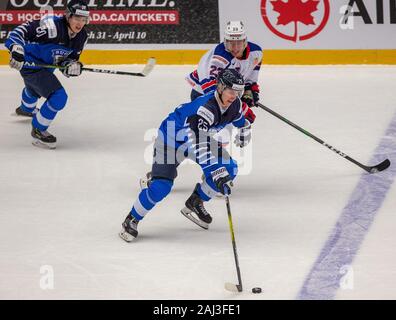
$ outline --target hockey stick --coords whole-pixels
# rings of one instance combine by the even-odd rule
[[[352,158],[347,155],[341,151],[328,144],[314,135],[302,128],[287,119],[269,108],[260,103],[257,103],[257,106],[283,121],[309,137],[313,139],[324,146],[333,151],[342,157],[346,159],[360,167],[369,173],[375,173],[380,172],[388,168],[391,163],[389,159],[386,159],[380,163],[374,166],[366,166]]]
[[[146,77],[153,69],[156,63],[156,59],[154,58],[149,58],[145,66],[141,72],[129,72],[112,70],[93,68],[87,68],[83,67],[82,70],[84,71],[111,74],[124,75]],[[53,65],[48,65],[38,64],[27,62],[26,61],[25,66],[26,66],[46,68],[59,69],[61,70],[65,68],[64,67]]]
[[[230,230],[233,249],[237,273],[238,280],[238,284],[226,283],[225,284],[225,289],[232,292],[242,292],[242,283],[239,265],[237,251],[236,244],[233,227],[229,197],[227,196],[224,198],[226,199],[226,203],[228,218]]]
[[[92,72],[104,73],[113,74],[123,75],[138,76],[144,77],[148,75],[153,69],[156,63],[156,59],[154,58],[149,58],[145,66],[142,71],[137,73],[131,72],[117,71],[113,70],[109,70],[93,68],[87,68],[83,67],[82,70]]]

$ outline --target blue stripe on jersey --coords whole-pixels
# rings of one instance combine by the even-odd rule
[[[248,42],[248,45],[250,49],[250,52],[257,51],[262,51],[262,48],[258,45],[254,43],[250,42]]]

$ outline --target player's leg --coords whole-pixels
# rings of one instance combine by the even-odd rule
[[[33,91],[35,90],[29,90],[29,88],[25,87],[22,92],[21,103],[21,105],[17,108],[16,108],[15,112],[18,116],[33,117],[33,115],[39,110],[36,108],[38,100],[41,97]]]
[[[38,112],[33,116],[32,123],[32,130],[31,134],[33,138],[33,144],[37,146],[43,146],[51,149],[56,147],[56,137],[49,133],[47,130],[56,116],[58,112],[62,110],[65,106],[68,98],[65,90],[55,75],[47,70],[42,70],[24,77],[25,83],[29,83],[30,88],[34,89],[35,92],[46,99]]]
[[[204,203],[210,201],[215,196],[219,194],[219,190],[212,178],[211,173],[213,168],[225,167],[232,180],[236,177],[238,169],[236,161],[232,159],[226,150],[220,147],[219,146],[217,157],[215,160],[210,163],[199,162],[198,159],[193,159],[203,168],[204,178],[202,182],[196,184],[192,194],[187,200],[184,207],[181,212],[185,216],[203,228],[208,230],[208,225],[212,222],[212,218],[210,214],[205,208]],[[217,163],[215,165],[211,163]]]
[[[154,206],[165,198],[170,192],[173,186],[173,182],[177,175],[177,168],[179,163],[170,159],[176,159],[168,156],[176,153],[175,149],[164,146],[157,138],[154,148],[154,161],[152,167],[152,177],[147,187],[141,190],[138,197],[134,203],[132,208],[122,224],[123,229],[119,234],[121,238],[128,242],[132,241],[138,236],[138,232],[137,228],[138,224]]]
[[[56,137],[49,133],[47,130],[59,111],[60,111],[65,107],[67,100],[67,95],[64,88],[60,88],[48,96],[48,98],[41,107],[39,111],[33,116],[32,127],[32,136],[34,139],[34,144],[39,146],[43,145],[52,148],[56,148]]]

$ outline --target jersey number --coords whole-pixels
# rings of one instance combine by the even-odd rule
[[[204,131],[206,131],[207,132],[209,128],[208,129],[208,124],[205,120],[201,119],[199,119],[198,122],[198,129]]]
[[[37,27],[39,28],[36,28],[36,36],[37,38],[43,36],[47,33],[47,31],[41,27]]]
[[[210,75],[216,77],[217,77],[218,73],[222,70],[224,69],[219,67],[213,66],[211,66],[210,69]]]

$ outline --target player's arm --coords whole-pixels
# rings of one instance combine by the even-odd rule
[[[211,134],[210,129],[215,122],[216,117],[214,112],[209,108],[211,107],[201,106],[196,113],[188,119],[189,127],[189,139],[190,143],[189,147],[189,151],[192,152],[197,159],[202,168],[206,166],[215,159],[211,151],[211,148],[216,147],[217,151],[217,142],[211,139]]]
[[[245,91],[242,97],[242,101],[243,101],[250,107],[254,107],[259,101],[259,97],[260,89],[258,83],[258,78],[261,66],[262,61],[262,53],[260,53],[260,54],[257,58],[257,60],[261,62],[257,63],[251,72],[251,73],[246,76],[245,81]]]
[[[201,87],[204,93],[207,93],[212,91],[216,89],[217,83],[217,76],[219,72],[227,67],[229,63],[229,61],[225,58],[220,55],[214,54],[211,59],[208,66],[204,67],[208,69],[206,70],[202,70],[198,69],[198,73],[201,75],[204,74],[200,82]]]
[[[25,61],[25,57],[24,46],[29,42],[37,40],[39,34],[40,36],[42,32],[40,28],[40,22],[37,20],[28,22],[21,25],[12,30],[9,35],[5,42],[5,47],[9,50],[10,54],[10,67],[21,71]]]
[[[197,162],[201,167],[206,177],[210,177],[218,189],[223,194],[231,194],[232,179],[224,165],[218,162],[218,155],[214,155],[211,150],[218,150],[218,142],[212,139],[209,130],[213,125],[215,121],[215,114],[208,108],[201,106],[198,111],[196,116],[192,117],[190,123],[190,127],[196,137],[192,139],[191,150],[194,154]]]
[[[47,43],[51,41],[56,41],[59,33],[58,26],[52,17],[47,17],[49,18],[38,20],[34,20],[30,22],[27,22],[17,27],[11,31],[4,45],[9,49],[11,55],[10,60],[10,66],[18,70],[21,70],[24,64],[25,60],[25,55],[24,48],[26,44],[31,43]]]
[[[252,110],[243,102],[241,102],[241,106],[239,112],[233,121],[233,125],[239,129],[234,141],[237,146],[242,148],[246,146],[250,143],[251,139],[251,126],[254,121],[256,117]]]

